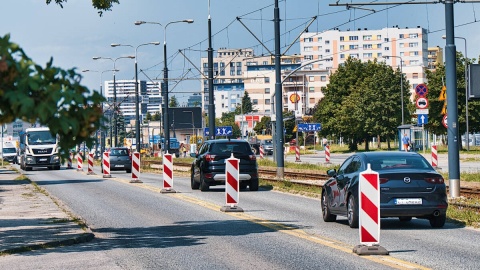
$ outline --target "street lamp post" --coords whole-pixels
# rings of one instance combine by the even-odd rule
[[[191,19],[185,19],[187,20],[171,21],[164,25],[164,74],[162,89],[162,94],[164,101],[164,124],[163,122],[164,130],[164,134],[165,138],[164,149],[165,153],[168,153],[170,148],[170,132],[169,127],[168,102],[168,77],[167,56],[167,52],[166,33],[167,27],[171,24],[176,23],[180,23],[184,22],[189,24],[195,21]],[[146,24],[155,24],[163,26],[161,23],[155,22],[137,21],[133,24],[137,25]]]
[[[404,102],[403,85],[403,71],[402,67],[403,65],[403,61],[402,57],[398,56],[383,56],[383,58],[388,59],[389,57],[393,57],[401,59],[400,60],[400,66],[401,76],[400,81],[401,85],[401,107],[402,121],[402,125],[404,125]]]
[[[111,44],[112,47],[125,46],[135,48],[135,102],[136,122],[136,150],[139,154],[140,152],[140,126],[139,99],[138,75],[137,58],[137,51],[139,47],[147,45],[158,45],[161,43],[159,42],[151,42],[147,43],[144,43],[139,45],[135,47],[131,45],[115,44],[116,43]]]
[[[117,135],[118,131],[117,118],[117,105],[116,86],[116,72],[115,74],[116,68],[116,61],[119,59],[126,58],[133,59],[136,57],[134,56],[121,56],[123,57],[118,57],[114,59],[113,58],[105,57],[93,57],[93,60],[104,59],[108,59],[112,61],[113,63],[113,90],[114,98],[113,102],[114,108],[114,118],[115,122],[114,135],[115,137],[113,146],[117,146],[118,141],[118,137]]]
[[[467,151],[469,151],[469,121],[468,102],[468,71],[468,67],[467,48],[467,42],[466,38],[462,37],[459,37],[455,36],[455,38],[459,39],[463,39],[465,44],[465,69],[464,73],[465,87],[465,96],[466,116],[466,125],[465,142]],[[446,39],[446,35],[442,35],[442,39]]]
[[[85,69],[86,70],[82,70],[82,72],[96,72],[100,73],[100,93],[103,97],[104,96],[103,92],[103,88],[102,83],[103,85],[103,78],[102,80],[103,73],[111,71],[115,71],[113,70],[107,70],[101,71]],[[101,142],[100,141],[101,151],[100,149],[101,155],[105,150],[105,131],[102,131],[100,128],[100,132]],[[104,104],[102,101],[102,113],[104,113]],[[117,69],[116,71],[118,71]]]

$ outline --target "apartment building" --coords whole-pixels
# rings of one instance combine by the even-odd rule
[[[162,98],[160,88],[160,83],[155,82],[139,81],[139,105],[140,121],[146,117],[147,113],[154,114],[161,111]],[[115,80],[116,88],[115,86],[117,105],[125,118],[125,122],[129,123],[130,120],[136,120],[136,109],[135,84],[135,80]],[[106,111],[112,109],[114,98],[114,85],[113,80],[104,82],[104,94],[108,104],[104,106]]]
[[[407,79],[410,83],[411,97],[413,99],[415,87],[419,84],[426,82],[426,75],[424,69],[428,67],[428,36],[426,30],[420,27],[412,28],[402,28],[398,27],[384,28],[380,30],[375,30],[361,29],[341,31],[338,29],[321,32],[314,32],[302,33],[300,41],[300,51],[304,60],[318,60],[320,61],[312,64],[312,70],[328,70],[333,72],[350,57],[356,58],[365,61],[377,59],[377,61],[385,61],[389,66],[401,68]]]
[[[427,68],[432,71],[435,71],[438,65],[439,64],[443,64],[443,50],[441,47],[437,46],[435,47],[429,47],[428,50],[428,61]]]

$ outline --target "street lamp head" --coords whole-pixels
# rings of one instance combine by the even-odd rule
[[[194,20],[192,19],[185,19],[187,20],[183,20],[183,22],[189,23],[189,24],[194,22]]]
[[[148,44],[156,45],[160,45],[160,42],[156,41],[158,42],[151,42]]]
[[[113,43],[112,42],[111,47],[115,47],[120,46],[122,45],[117,43]]]
[[[442,39],[446,39],[446,35],[442,35]]]
[[[82,70],[82,72],[89,72],[91,70],[87,69],[83,69],[85,70]]]
[[[91,59],[96,60],[101,59],[101,57],[94,57]]]
[[[137,25],[145,24],[147,22],[143,21],[135,21],[134,24]]]

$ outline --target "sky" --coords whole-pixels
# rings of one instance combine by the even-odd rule
[[[12,42],[19,44],[36,63],[43,66],[53,57],[53,65],[66,69],[76,68],[83,76],[82,83],[90,89],[98,91],[101,81],[112,80],[113,60],[92,60],[94,56],[116,58],[135,54],[135,47],[141,44],[160,41],[160,46],[149,45],[137,47],[137,61],[139,72],[139,80],[158,80],[163,78],[163,61],[164,25],[173,21],[193,19],[194,24],[178,23],[168,25],[166,33],[167,55],[171,92],[183,105],[188,96],[201,91],[200,74],[190,62],[199,67],[201,57],[207,57],[208,41],[207,21],[210,12],[212,27],[212,46],[214,51],[220,48],[254,48],[256,55],[268,53],[236,18],[238,17],[270,50],[274,51],[273,0],[120,0],[120,5],[114,5],[111,11],[106,11],[101,17],[88,0],[68,0],[62,8],[54,3],[47,5],[45,0],[0,0],[0,37],[10,33]],[[445,41],[441,38],[445,33],[445,8],[444,4],[385,6],[365,6],[360,9],[347,9],[341,6],[331,7],[338,0],[279,0],[281,41],[282,52],[290,45],[313,17],[318,17],[309,28],[309,32],[321,32],[337,28],[341,30],[364,28],[377,29],[396,26],[413,28],[420,26],[428,30],[428,47],[445,46]],[[478,59],[480,54],[480,40],[479,21],[475,14],[480,12],[480,4],[458,3],[454,5],[455,15],[455,36],[467,38],[468,57]],[[134,61],[130,59],[118,59],[116,63],[116,80],[134,80]],[[340,0],[339,3],[396,2],[400,0]],[[465,54],[465,42],[461,39],[455,39],[457,50]],[[300,53],[298,41],[288,50],[288,54]],[[135,25],[138,20],[160,23]],[[111,47],[112,42],[134,46]],[[87,69],[92,72],[81,72]]]

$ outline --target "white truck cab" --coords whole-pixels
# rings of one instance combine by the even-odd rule
[[[33,167],[46,167],[50,169],[60,170],[60,160],[58,142],[57,136],[51,134],[49,128],[45,127],[40,127],[38,128],[27,128],[20,136],[20,145],[18,159],[21,169],[28,171],[32,170]]]

